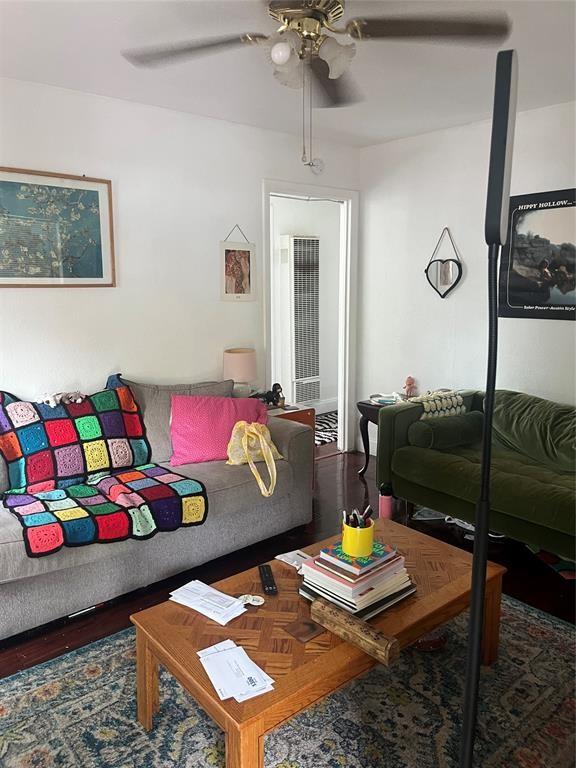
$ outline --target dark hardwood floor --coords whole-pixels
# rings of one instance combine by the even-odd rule
[[[65,619],[0,643],[0,677],[15,673],[128,627],[131,614],[165,600],[174,588],[194,578],[210,583],[273,558],[277,554],[302,547],[336,533],[340,525],[342,508],[361,507],[368,499],[376,511],[378,501],[374,473],[374,459],[370,463],[364,483],[358,478],[358,470],[363,464],[363,454],[334,454],[326,456],[324,451],[319,451],[316,467],[316,481],[313,519],[310,524],[213,561],[153,586],[135,592],[72,619]],[[509,568],[504,583],[504,592],[509,595],[574,624],[575,591],[573,582],[566,581],[531,554],[525,546],[508,540],[490,542],[489,558]],[[411,525],[424,532],[471,551],[473,545],[465,539],[463,530],[442,523],[426,523],[411,521]],[[394,517],[400,522],[407,523],[403,505],[399,505]]]

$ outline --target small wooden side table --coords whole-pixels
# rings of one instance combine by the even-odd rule
[[[363,476],[368,468],[370,457],[368,424],[371,422],[378,425],[378,415],[381,408],[386,407],[385,405],[378,405],[373,403],[369,400],[364,400],[357,403],[357,407],[361,415],[359,425],[365,456],[365,462],[363,467],[359,470],[358,475]]]
[[[315,434],[315,408],[299,408],[296,410],[285,410],[281,408],[273,408],[268,411],[268,415],[274,417],[287,419],[301,423],[311,427]]]

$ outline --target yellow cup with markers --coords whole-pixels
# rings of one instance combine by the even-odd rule
[[[342,547],[342,551],[351,557],[367,557],[371,555],[373,550],[374,536],[374,522],[369,518],[365,527],[353,527],[343,522]]]

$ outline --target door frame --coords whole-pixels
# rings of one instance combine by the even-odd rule
[[[339,296],[338,344],[338,408],[340,419],[338,449],[347,452],[355,449],[356,433],[356,385],[357,285],[359,191],[270,179],[264,179],[262,184],[263,204],[263,275],[264,347],[266,363],[266,380],[271,383],[271,267],[272,249],[271,196],[326,199],[342,203],[340,222]]]

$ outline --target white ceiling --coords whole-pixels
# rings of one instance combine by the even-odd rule
[[[239,32],[273,32],[276,23],[268,17],[264,0],[104,1],[1,0],[0,7],[0,75],[145,103],[270,129],[298,133],[300,129],[300,92],[287,89],[275,81],[263,50],[247,47],[160,69],[135,69],[119,53],[126,48]],[[360,146],[484,119],[490,116],[496,49],[397,42],[361,42],[351,69],[366,98],[362,104],[338,110],[315,110],[315,131],[318,136]],[[516,47],[519,57],[519,110],[525,110],[575,99],[575,3],[571,0],[505,0],[499,3],[464,0],[457,2],[397,2],[349,0],[346,17],[403,11],[431,11],[497,8],[507,10],[513,22],[513,33],[505,47]]]

